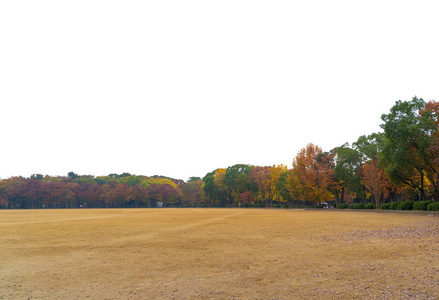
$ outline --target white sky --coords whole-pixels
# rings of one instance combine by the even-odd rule
[[[92,1],[34,1],[6,0],[0,3],[0,178],[35,174],[66,175],[70,170],[80,174],[104,175],[124,172],[150,176],[158,174],[186,180],[191,176],[204,176],[207,172],[239,163],[258,165],[290,164],[297,152],[311,142],[329,150],[346,142],[353,143],[361,135],[380,131],[381,114],[387,113],[397,100],[409,100],[415,96],[439,101],[439,1],[256,1],[207,1]]]

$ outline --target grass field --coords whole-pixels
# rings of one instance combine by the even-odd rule
[[[313,211],[270,209],[66,209],[62,210],[0,210],[0,299],[257,299],[412,299],[416,297],[423,299],[439,299],[439,216],[390,213],[319,210]]]

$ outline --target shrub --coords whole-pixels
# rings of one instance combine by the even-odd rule
[[[385,203],[383,204],[379,207],[383,210],[390,210],[391,208],[391,203]]]
[[[365,205],[360,203],[355,203],[353,204],[352,204],[348,207],[351,209],[364,209]]]
[[[425,210],[423,211],[427,210],[428,205],[431,203],[433,203],[433,201],[418,201],[420,202],[415,202],[413,206],[413,209],[416,210]]]
[[[281,207],[285,208],[289,208],[289,205],[284,205]]]
[[[390,210],[396,210],[400,202],[392,202],[390,206]]]
[[[439,211],[439,202],[434,202],[430,203],[427,207],[427,210],[430,211]]]
[[[409,200],[407,201],[400,202],[398,206],[397,207],[398,210],[413,210],[414,201]]]
[[[337,208],[340,209],[347,209],[348,208],[348,204],[344,203],[340,203],[342,204],[339,204]]]
[[[375,209],[376,208],[374,204],[370,203],[369,203],[365,205],[364,208],[365,209]]]

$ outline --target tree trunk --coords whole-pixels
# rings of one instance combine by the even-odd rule
[[[374,195],[376,208],[379,209],[381,205],[381,194],[379,193],[377,193]]]

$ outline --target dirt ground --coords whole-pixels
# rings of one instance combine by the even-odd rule
[[[282,299],[439,299],[439,215],[427,215],[326,210],[232,209],[66,209],[62,210],[0,210],[0,299]]]

